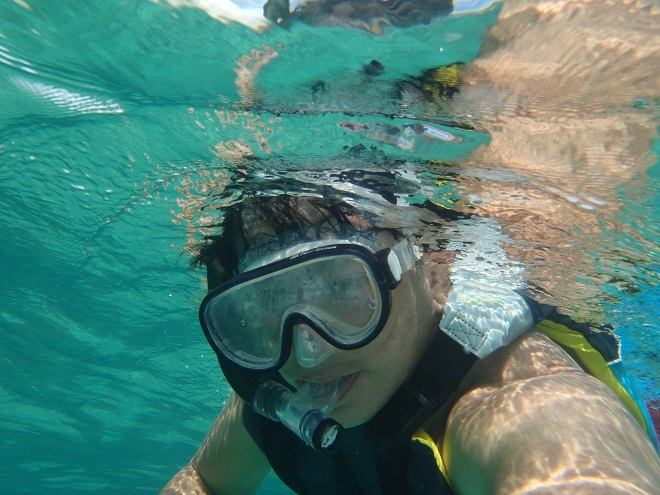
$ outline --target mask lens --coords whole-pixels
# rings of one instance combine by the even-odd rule
[[[280,358],[284,323],[292,313],[306,316],[314,325],[315,329],[337,344],[350,346],[358,343],[371,335],[381,315],[382,304],[378,285],[367,262],[354,255],[347,254],[308,259],[277,269],[279,264],[272,265],[272,269],[254,271],[254,278],[249,278],[249,272],[243,276],[247,279],[227,289],[209,296],[202,306],[203,320],[212,338],[225,356],[238,364],[254,369],[264,369],[275,366]]]
[[[275,316],[264,311],[262,304],[268,303],[262,299],[269,294],[264,293],[255,285],[251,284],[246,286],[237,286],[230,289],[209,300],[204,309],[204,319],[213,340],[226,356],[236,363],[256,369],[265,369],[271,367],[278,361],[280,353],[280,337],[279,320]]]
[[[327,258],[317,263],[311,263],[303,267],[296,275],[296,302],[299,307],[307,307],[311,312],[318,308],[323,314],[331,316],[334,323],[342,322],[336,333],[348,339],[354,335],[362,333],[372,320],[375,312],[379,307],[378,301],[380,298],[377,285],[369,268],[361,259],[351,256],[339,256],[331,258]]]

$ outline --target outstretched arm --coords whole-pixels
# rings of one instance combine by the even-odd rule
[[[583,494],[654,494],[660,486],[660,459],[641,427],[628,410],[606,385],[584,372],[560,347],[539,332],[534,331],[478,363],[469,376],[466,391],[451,409],[444,439],[443,451],[451,481],[457,494],[489,494],[502,493],[520,495]]]
[[[215,495],[213,491],[209,488],[201,477],[190,463],[189,463],[174,476],[160,493],[160,495]]]
[[[244,402],[234,393],[212,427],[202,445],[189,464],[176,474],[163,490],[160,495],[251,495],[256,492],[270,468],[268,461],[246,430],[242,419]]]

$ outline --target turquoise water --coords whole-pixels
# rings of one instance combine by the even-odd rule
[[[567,157],[572,166],[562,168],[552,157],[535,168],[495,161],[476,163],[465,154],[497,140],[501,125],[522,112],[510,111],[500,84],[483,82],[484,93],[461,92],[470,107],[441,110],[413,96],[406,106],[395,89],[403,81],[414,81],[427,68],[470,61],[497,48],[485,33],[501,14],[500,5],[477,2],[472,11],[423,26],[388,30],[382,36],[341,27],[256,30],[239,22],[224,22],[208,13],[229,2],[198,2],[204,9],[144,0],[100,1],[0,0],[0,224],[2,228],[0,295],[0,474],[5,494],[154,493],[192,456],[230,392],[197,323],[196,306],[204,275],[188,268],[184,247],[207,232],[209,209],[238,195],[240,188],[220,194],[227,183],[259,171],[310,170],[320,177],[331,168],[403,170],[389,186],[401,203],[415,203],[424,198],[496,219],[510,236],[509,257],[529,261],[528,280],[546,290],[547,298],[581,317],[617,324],[628,365],[640,381],[645,400],[660,406],[660,367],[657,351],[660,334],[659,250],[660,172],[657,126],[658,108],[657,64],[646,64],[628,93],[608,99],[601,86],[586,88],[565,107],[553,110],[550,98],[529,103],[529,119],[553,123],[564,118],[602,124],[613,115],[625,116],[613,126],[623,144]],[[383,141],[382,133],[351,132],[339,126],[348,120],[378,130],[423,122],[457,138],[450,141],[409,136],[398,146]],[[594,82],[629,66],[610,51]],[[659,22],[646,12],[625,30],[641,35]],[[369,79],[360,68],[373,59],[383,64],[385,73]],[[274,478],[268,478],[260,493],[288,493]],[[448,122],[470,123],[476,131],[441,125]],[[563,74],[580,70],[567,55]],[[504,80],[524,79],[525,73],[513,71]]]

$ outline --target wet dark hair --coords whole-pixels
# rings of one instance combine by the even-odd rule
[[[206,237],[192,263],[194,266],[203,265],[207,266],[209,288],[213,288],[237,274],[240,258],[245,252],[256,248],[267,252],[285,248],[299,243],[328,238],[344,239],[358,235],[369,237],[383,231],[389,231],[396,240],[404,236],[398,229],[376,228],[364,212],[337,198],[323,198],[280,195],[252,197],[225,209],[223,221],[217,226],[222,230],[219,235]]]

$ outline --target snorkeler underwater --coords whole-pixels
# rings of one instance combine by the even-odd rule
[[[433,495],[660,494],[660,360],[656,359],[660,336],[660,206],[660,4],[655,0],[142,0],[102,1],[0,0],[0,203],[5,234],[1,246],[0,333],[4,348],[0,378],[3,493],[217,495]]]
[[[233,159],[246,165],[240,175],[240,198],[225,190],[232,203],[217,206],[216,233],[194,248],[196,264],[206,267],[209,291],[200,308],[200,324],[234,393],[193,458],[170,482],[162,493],[187,493],[190,486],[213,493],[255,493],[270,468],[296,494],[390,494],[593,493],[653,493],[660,484],[657,437],[647,407],[625,377],[618,340],[610,326],[571,318],[554,305],[543,303],[545,288],[525,283],[518,269],[504,276],[505,264],[475,262],[465,271],[465,260],[485,260],[477,248],[460,249],[458,242],[474,243],[458,225],[480,223],[479,216],[490,217],[487,204],[478,212],[454,207],[451,213],[428,197],[403,206],[403,179],[390,197],[383,193],[385,174],[355,171],[351,174],[277,172],[251,177],[269,159],[246,162],[243,148]],[[375,155],[383,168],[398,167],[412,184],[434,183],[409,162],[397,161],[393,153],[434,153],[441,144],[471,141],[470,133],[499,124],[473,154],[489,165],[499,160],[514,168],[528,157],[527,130],[516,120],[530,118],[505,100],[518,97],[517,106],[529,105],[535,96],[520,65],[515,93],[494,78],[504,63],[491,64],[498,57],[513,66],[514,57],[532,57],[513,48],[529,31],[559,29],[553,16],[521,2],[504,3],[490,36],[471,65],[460,61],[423,69],[413,78],[386,57],[374,58],[353,70],[281,83],[309,95],[289,100],[261,83],[288,56],[285,49],[264,46],[242,62],[237,82],[243,109],[284,114],[340,112],[352,118],[336,123],[344,132],[363,134],[359,145],[345,148],[341,161],[369,153],[366,142],[385,144]],[[323,1],[303,3],[292,10],[288,2],[268,1],[263,13],[279,29],[294,30],[297,23],[315,28],[340,26],[349,38],[358,29],[374,36],[404,28],[432,29],[434,18],[448,16],[447,2]],[[429,230],[434,232],[453,229],[445,243],[428,243]],[[460,181],[442,162],[435,182]],[[387,104],[379,106],[354,94],[388,94]],[[544,164],[565,159],[560,150],[545,147]],[[471,106],[482,106],[484,95],[492,108],[476,118]],[[535,116],[552,111],[554,101],[535,107]],[[557,129],[544,129],[545,138],[566,128],[566,122],[553,123]],[[587,15],[576,7],[567,7],[563,15]],[[646,136],[655,135],[654,124],[647,122]],[[582,472],[588,466],[600,474],[593,476]],[[519,27],[526,18],[537,24]],[[623,449],[613,456],[612,444]],[[222,156],[231,159],[229,146]]]

